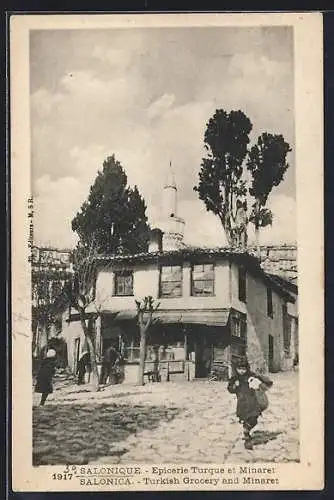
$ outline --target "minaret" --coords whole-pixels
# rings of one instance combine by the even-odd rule
[[[170,163],[169,168],[165,184],[164,183],[163,202],[163,220],[161,227],[163,234],[162,246],[164,251],[175,250],[184,247],[183,239],[185,222],[183,219],[177,216],[177,190],[174,173],[173,172],[171,162]]]
[[[169,168],[166,180],[164,185],[163,202],[163,212],[164,218],[167,218],[176,216],[177,208],[177,190],[174,173],[172,169],[171,162],[170,163]]]

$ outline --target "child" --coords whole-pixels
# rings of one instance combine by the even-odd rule
[[[231,393],[235,393],[237,397],[237,408],[236,412],[240,422],[243,424],[245,447],[247,449],[253,449],[252,439],[250,433],[250,432],[257,424],[258,418],[262,413],[263,409],[261,408],[257,398],[255,390],[259,388],[263,384],[262,388],[266,389],[272,386],[273,382],[266,377],[253,373],[250,369],[248,362],[246,358],[242,358],[236,363],[235,368],[236,374],[230,378],[227,389]]]
[[[55,367],[56,351],[53,349],[49,349],[46,354],[46,358],[42,359],[40,368],[37,376],[37,380],[35,388],[35,392],[42,394],[40,404],[41,406],[44,405],[47,398],[49,394],[53,392],[53,386],[52,381],[55,371]]]

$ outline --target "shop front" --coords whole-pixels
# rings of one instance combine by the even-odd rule
[[[166,310],[158,310],[154,315],[153,322],[147,335],[146,359],[145,364],[145,381],[175,381],[200,379],[208,377],[215,366],[219,365],[228,376],[232,358],[244,354],[246,346],[246,334],[241,314],[230,309],[218,310],[180,310],[176,311]],[[125,361],[125,373],[124,382],[136,382],[138,374],[140,334],[136,319],[136,311],[124,311],[114,314],[103,314],[101,318],[101,336],[100,347],[98,356],[102,359],[104,351],[111,345],[120,351]]]

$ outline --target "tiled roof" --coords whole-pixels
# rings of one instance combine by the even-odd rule
[[[297,278],[294,280],[283,277],[277,275],[271,274],[268,273],[268,276],[275,282],[280,286],[287,290],[291,293],[296,294],[298,294]]]
[[[233,248],[227,247],[203,248],[199,247],[186,247],[182,249],[159,252],[149,252],[133,254],[101,255],[96,255],[93,259],[98,263],[108,263],[112,264],[121,263],[127,264],[157,262],[163,262],[167,260],[180,259],[191,259],[202,256],[209,258],[216,258],[218,257],[229,258],[242,263],[249,268],[262,272],[258,258],[250,252]]]
[[[120,263],[129,264],[138,263],[164,261],[164,259],[181,258],[192,258],[200,256],[213,257],[225,257],[241,263],[256,275],[260,275],[265,282],[270,282],[270,286],[276,288],[277,292],[286,297],[288,300],[293,299],[288,292],[286,288],[281,287],[279,283],[273,281],[262,266],[253,249],[247,249],[247,251],[231,247],[217,247],[213,248],[191,247],[182,248],[182,249],[160,252],[149,252],[134,254],[102,255],[95,255],[94,260],[98,263],[111,263],[109,264]]]

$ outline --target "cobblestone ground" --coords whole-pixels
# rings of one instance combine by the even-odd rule
[[[47,404],[68,404],[111,403],[120,405],[162,406],[181,409],[176,416],[163,421],[153,429],[145,429],[130,435],[127,439],[119,443],[123,451],[119,454],[96,459],[93,463],[182,463],[186,462],[203,463],[286,462],[299,461],[298,385],[298,373],[287,372],[270,376],[275,383],[268,393],[270,406],[259,420],[259,424],[254,431],[254,450],[245,450],[242,439],[242,428],[235,415],[236,400],[234,395],[229,394],[226,388],[226,383],[201,381],[178,383],[150,384],[140,387],[122,385],[118,386],[110,386],[97,393],[87,393],[85,389],[80,389],[76,386],[67,386],[55,391]]]

